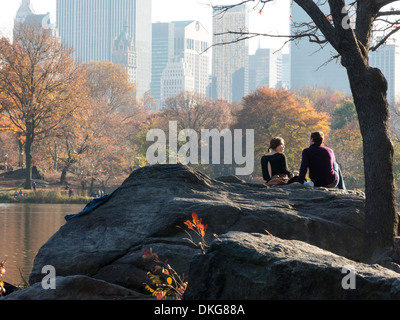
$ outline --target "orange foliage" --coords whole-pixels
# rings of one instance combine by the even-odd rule
[[[192,213],[193,224],[190,220],[187,220],[184,224],[191,230],[195,231],[199,236],[203,237],[205,236],[205,232],[208,226],[209,225],[205,225],[205,227],[201,222],[202,220],[198,218],[197,214],[196,213]]]

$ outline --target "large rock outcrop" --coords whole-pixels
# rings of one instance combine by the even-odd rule
[[[306,243],[294,240],[284,240],[271,236],[238,232],[230,232],[214,240],[206,255],[197,255],[192,261],[189,277],[189,285],[185,295],[185,299],[216,300],[260,300],[307,299],[311,300],[354,299],[374,300],[379,299],[400,299],[400,274],[378,265],[368,265],[350,260]]]
[[[166,260],[181,274],[189,275],[190,259],[200,251],[184,239],[186,235],[179,226],[184,227],[184,221],[190,219],[192,212],[196,213],[208,227],[206,237],[208,244],[214,239],[214,234],[221,235],[231,231],[238,231],[248,233],[271,234],[275,237],[288,240],[298,240],[353,260],[360,260],[362,256],[364,221],[364,194],[354,191],[330,190],[323,188],[309,188],[299,185],[269,188],[263,185],[244,182],[234,177],[222,177],[214,180],[188,166],[179,165],[156,165],[139,169],[133,172],[119,188],[113,193],[107,201],[88,213],[71,219],[41,248],[35,259],[32,272],[29,279],[31,285],[40,282],[44,276],[41,272],[43,265],[54,265],[58,276],[64,277],[80,275],[107,282],[143,293],[143,286],[149,266],[142,258],[142,250],[151,248],[158,253],[161,259]]]

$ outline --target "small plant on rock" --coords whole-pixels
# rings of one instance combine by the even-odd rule
[[[188,231],[184,230],[184,231],[188,236],[190,238],[185,238],[183,239],[187,240],[197,247],[199,247],[202,253],[205,254],[206,248],[208,248],[208,246],[205,241],[204,236],[205,238],[205,233],[208,227],[208,225],[203,225],[202,223],[202,219],[199,219],[197,214],[196,213],[192,213],[192,222],[189,220],[183,223],[191,230],[194,231],[196,235],[200,238],[200,241],[196,244],[193,239],[191,235]]]
[[[157,300],[166,300],[166,296],[173,296],[177,300],[181,300],[187,286],[187,282],[184,281],[170,265],[165,262],[160,260],[158,255],[150,250],[151,251],[143,250],[143,259],[152,259],[156,264],[153,271],[146,274],[151,281],[153,287],[151,287],[147,284],[145,284],[145,289],[153,295],[157,297]]]
[[[148,278],[151,280],[152,286],[145,283],[145,289],[148,291],[159,300],[166,300],[167,296],[172,296],[177,300],[181,300],[188,284],[169,264],[159,259],[159,256],[150,249],[151,251],[143,250],[143,259],[152,259],[156,264],[153,271],[147,273]],[[203,255],[208,247],[205,241],[205,233],[208,226],[202,224],[202,220],[198,218],[197,213],[192,213],[192,221],[188,220],[183,223],[200,238],[200,241],[196,244],[188,230],[184,230],[188,237],[183,239],[187,240],[200,249]]]

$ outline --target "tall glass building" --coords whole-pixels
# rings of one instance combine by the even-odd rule
[[[213,50],[212,73],[211,96],[215,99],[221,99],[230,102],[235,101],[240,102],[243,96],[247,95],[248,91],[248,72],[249,66],[248,57],[249,51],[248,40],[239,41],[235,43],[226,44],[234,41],[239,36],[225,33],[228,31],[247,31],[249,26],[248,14],[246,5],[240,5],[222,14],[214,12],[213,19]]]
[[[329,88],[340,91],[350,93],[350,87],[349,82],[345,68],[341,65],[340,61],[330,61],[332,57],[337,54],[332,46],[327,43],[322,49],[319,44],[309,42],[308,38],[304,38],[291,43],[290,47],[291,61],[291,89],[300,89],[309,86],[314,87]],[[294,2],[291,4],[291,15],[292,19],[291,34],[294,35],[301,30],[292,23],[306,23],[311,22],[311,19],[303,9]],[[325,14],[329,14],[329,6],[327,3],[319,6]]]
[[[170,23],[157,23],[153,24],[153,55],[152,82],[151,93],[156,100],[158,109],[160,109],[167,98],[178,94],[182,91],[190,91],[206,96],[209,82],[209,56],[208,51],[204,51],[209,47],[209,33],[199,21],[191,20],[189,21],[174,21]]]
[[[161,109],[161,78],[162,74],[168,63],[172,61],[174,57],[174,24],[170,22],[168,23],[154,23],[152,27],[152,40],[153,44],[152,49],[152,73],[151,90],[151,94],[154,98],[157,104],[156,109]]]
[[[279,88],[283,86],[282,79],[283,75],[282,70],[283,63],[282,62],[282,52],[271,48],[258,48],[254,55],[249,55],[249,91],[251,92],[257,89],[265,86],[269,86],[271,88]]]
[[[182,57],[192,72],[194,79],[194,92],[201,94],[206,95],[209,82],[209,55],[208,51],[204,51],[209,47],[209,33],[199,21],[190,20],[192,21],[174,21],[174,57]]]
[[[60,37],[64,45],[71,47],[75,50],[74,57],[79,62],[102,61],[112,61],[113,46],[113,42],[121,33],[126,27],[126,32],[133,38],[136,55],[136,76],[137,96],[140,97],[146,92],[150,90],[151,74],[152,30],[151,16],[152,6],[152,0],[57,0],[57,24]]]
[[[381,70],[385,77],[388,83],[387,99],[392,108],[396,104],[397,112],[399,111],[400,95],[400,48],[397,43],[395,39],[388,39],[385,45],[379,47],[376,51],[370,52],[369,58],[369,62],[371,66],[375,67]]]

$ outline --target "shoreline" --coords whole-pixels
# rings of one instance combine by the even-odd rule
[[[15,196],[7,192],[0,195],[0,204],[22,204],[26,203],[35,204],[86,204],[96,198],[85,195],[81,195],[79,194],[70,196],[62,194],[59,190],[40,190],[38,191],[34,191],[24,194],[24,196]]]

